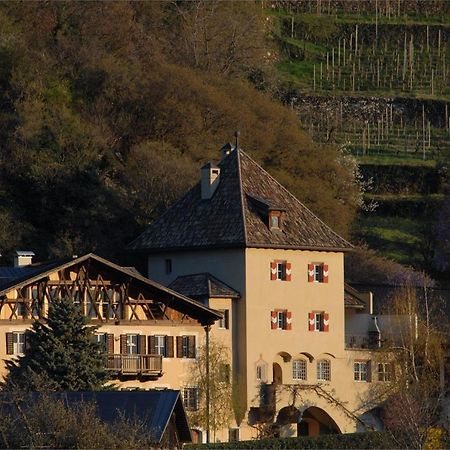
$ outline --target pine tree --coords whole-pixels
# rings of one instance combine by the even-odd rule
[[[35,321],[31,329],[26,332],[26,346],[24,354],[17,359],[6,363],[9,370],[5,383],[5,388],[10,389],[14,388],[29,391],[41,390],[60,391],[100,390],[107,380],[107,373],[104,367],[104,354],[100,344],[94,340],[96,326],[87,326],[87,319],[75,305],[67,299],[52,302],[49,308],[48,317],[45,321]]]

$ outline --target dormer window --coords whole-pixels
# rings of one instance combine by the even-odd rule
[[[277,230],[281,229],[281,212],[279,211],[270,211],[269,214],[269,225],[271,230],[273,229]]]

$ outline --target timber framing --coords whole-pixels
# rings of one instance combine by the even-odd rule
[[[33,275],[14,279],[0,286],[0,316],[3,321],[20,320],[27,321],[45,318],[50,304],[56,300],[67,297],[80,306],[86,316],[94,322],[106,322],[119,323],[142,322],[176,324],[180,323],[206,326],[212,324],[221,317],[221,313],[213,310],[191,299],[142,276],[132,269],[122,267],[94,254],[90,253],[79,257],[58,261],[54,263],[42,265],[42,270],[37,270]]]

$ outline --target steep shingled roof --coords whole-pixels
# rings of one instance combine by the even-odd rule
[[[220,183],[211,199],[202,201],[200,182],[153,223],[136,239],[128,245],[128,250],[150,252],[173,249],[244,247],[282,248],[333,251],[348,251],[353,246],[333,231],[243,151],[239,149],[232,152],[220,162]],[[266,203],[279,206],[284,209],[282,230],[275,232],[270,230],[257,208],[254,199],[263,199]]]

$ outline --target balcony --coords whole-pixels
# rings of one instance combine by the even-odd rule
[[[124,354],[109,354],[107,357],[107,362],[106,369],[119,376],[143,376],[156,378],[162,376],[162,355],[146,355],[136,354],[132,355]]]

